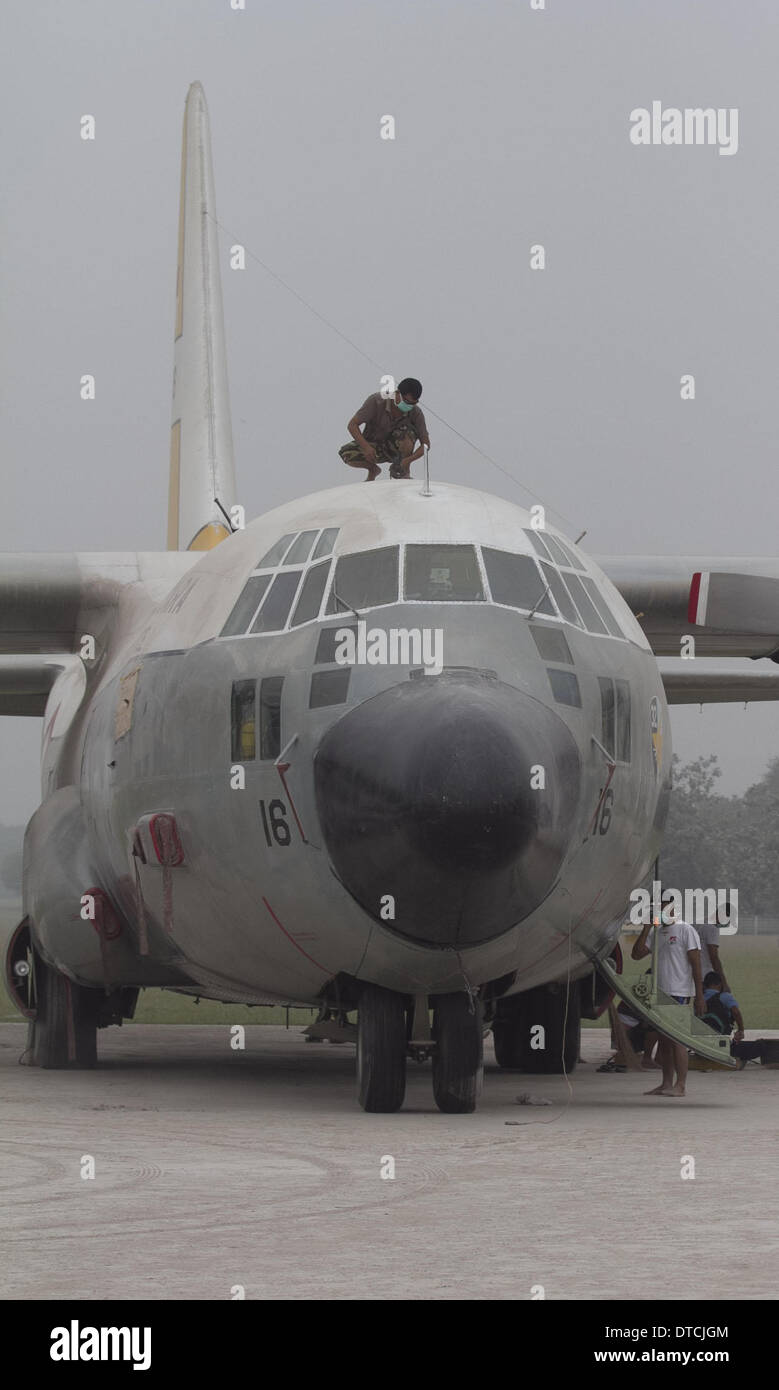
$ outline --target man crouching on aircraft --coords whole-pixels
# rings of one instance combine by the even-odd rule
[[[381,471],[378,463],[389,463],[391,478],[408,478],[411,463],[423,455],[424,446],[430,447],[425,418],[417,403],[422,393],[422,384],[414,378],[404,378],[393,393],[387,396],[380,391],[369,396],[350,420],[347,427],[354,442],[345,444],[339,451],[340,456],[348,466],[368,469],[366,481],[374,481]],[[415,441],[419,441],[420,447],[413,451]]]
[[[679,1004],[687,1004],[694,992],[696,1015],[702,1015],[705,1009],[701,973],[700,938],[694,926],[681,920],[676,920],[674,907],[669,904],[662,908],[658,947],[657,982],[660,990],[669,995]],[[663,1075],[661,1084],[644,1094],[683,1097],[688,1069],[688,1053],[685,1046],[660,1034],[658,1055]],[[651,953],[653,926],[647,922],[630,952],[634,960],[641,960]]]

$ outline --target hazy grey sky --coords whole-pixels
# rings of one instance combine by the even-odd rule
[[[227,269],[227,247],[238,239],[390,373],[420,376],[426,404],[492,455],[530,494],[430,417],[434,474],[525,502],[539,500],[595,553],[775,553],[779,242],[776,85],[779,39],[776,0],[548,0],[542,12],[525,0],[316,0],[245,0],[245,11],[231,11],[229,0],[43,0],[3,8],[1,346],[4,548],[22,550],[155,549],[165,544],[180,135],[189,82],[202,80],[210,107],[221,244],[239,495],[250,517],[308,490],[348,481],[336,452],[353,409],[378,383],[375,369],[249,259],[245,273]],[[674,743],[684,759],[716,749],[727,772],[723,790],[742,790],[779,750],[779,708],[675,710]],[[657,99],[667,106],[739,108],[739,152],[723,158],[714,147],[635,147],[629,141],[629,113]],[[13,719],[0,726],[0,820],[26,819],[37,803],[38,720]],[[78,379],[89,371],[98,379],[95,403],[81,402]],[[97,140],[81,141],[78,122],[85,112],[96,117]],[[679,377],[695,374],[696,401],[680,401]],[[529,247],[546,246],[546,270],[529,270]],[[395,117],[396,140],[380,140],[380,117]]]

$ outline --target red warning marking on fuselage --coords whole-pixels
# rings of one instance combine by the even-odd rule
[[[301,823],[297,813],[293,798],[286,781],[285,774],[289,769],[291,765],[287,763],[276,765],[284,790],[292,810],[293,816],[303,842],[307,844],[308,842]]]
[[[263,896],[262,901],[268,911],[279,928],[295,948],[308,960],[329,977],[334,973],[324,967],[305,951],[295,938],[282,924],[271,907],[267,900]]]

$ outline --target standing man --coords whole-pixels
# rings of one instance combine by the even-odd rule
[[[649,923],[644,926],[631,951],[633,960],[641,960],[651,953],[654,929],[659,931],[657,981],[660,990],[669,995],[679,1004],[687,1004],[694,994],[696,1015],[701,1015],[705,1010],[702,981],[700,939],[696,930],[691,924],[676,919],[673,905],[667,905],[661,911],[661,926],[655,928]],[[661,1084],[645,1094],[684,1097],[688,1065],[688,1055],[686,1047],[660,1034],[658,1054],[664,1075]]]
[[[391,478],[408,478],[411,463],[423,455],[425,446],[430,444],[424,415],[417,405],[422,393],[422,384],[415,378],[405,378],[399,384],[396,390],[387,397],[380,391],[369,396],[355,413],[347,426],[353,442],[345,444],[339,451],[340,456],[347,465],[367,469],[366,481],[374,481],[381,471],[378,463],[389,463]],[[414,451],[415,441],[419,441],[419,447]]]
[[[704,980],[708,973],[713,972],[719,975],[722,981],[722,987],[726,992],[730,989],[719,954],[719,934],[720,926],[726,926],[730,923],[731,911],[729,898],[724,903],[718,906],[710,921],[700,927],[699,933],[701,940],[701,972]]]

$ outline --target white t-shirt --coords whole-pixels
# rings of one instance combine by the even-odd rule
[[[705,979],[706,974],[717,969],[712,960],[708,949],[709,945],[719,946],[719,925],[715,923],[709,923],[701,926],[698,930],[701,941],[701,965],[702,979]]]
[[[687,952],[701,947],[700,937],[695,927],[683,921],[676,921],[670,926],[662,925],[659,930],[658,961],[658,984],[661,991],[673,996],[693,997],[695,988],[694,979]],[[654,926],[647,937],[647,947],[653,948]]]

